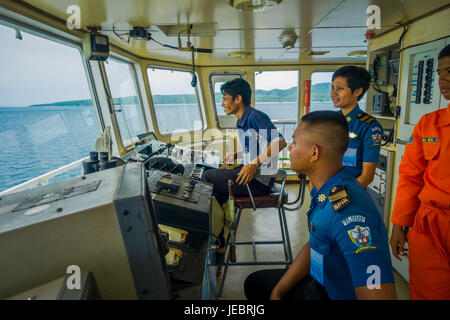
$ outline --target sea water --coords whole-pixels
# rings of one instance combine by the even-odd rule
[[[68,107],[44,106],[42,107],[0,107],[0,192],[22,183],[75,161],[88,156],[90,151],[94,151],[95,141],[100,134],[98,122],[93,106],[78,106]],[[156,110],[158,122],[158,129],[162,132],[172,132],[180,127],[180,123],[188,126],[197,121],[201,121],[197,105],[157,105]],[[267,113],[272,120],[296,120],[298,116],[298,103],[257,103],[255,107]],[[128,128],[125,132],[121,132],[123,140],[128,140],[139,133],[132,123],[141,123],[132,117],[138,117],[138,112],[126,115],[126,127],[124,116],[116,113],[120,128]],[[82,165],[50,180],[50,182],[55,182],[82,174]],[[276,124],[277,128],[288,138],[292,136],[296,124],[284,125]],[[331,102],[313,102],[310,110],[324,110],[333,108]],[[218,112],[222,112],[222,107],[218,105]]]

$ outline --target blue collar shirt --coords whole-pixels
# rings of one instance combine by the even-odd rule
[[[263,152],[267,148],[270,143],[278,138],[284,139],[267,115],[263,112],[254,108],[247,106],[241,118],[237,122],[236,126],[239,138],[239,145],[242,152],[242,161],[244,165],[248,164]],[[277,170],[278,158],[278,152],[272,156],[270,163],[264,166],[264,170],[260,170],[262,174],[275,174]]]
[[[362,172],[362,162],[373,162],[377,163],[379,155],[381,142],[382,128],[378,121],[373,117],[362,111],[358,104],[354,109],[345,116],[348,123],[349,133],[349,139],[348,148],[344,155],[343,164],[350,174],[355,177],[359,177]],[[342,114],[341,110],[337,111]]]
[[[356,299],[354,288],[369,285],[377,285],[394,282],[387,233],[384,223],[377,209],[366,190],[346,170],[344,169],[333,175],[318,191],[314,186],[311,191],[311,205],[307,214],[310,237],[309,242],[311,253],[310,275],[323,285],[330,299]],[[337,190],[343,186],[344,193],[339,192],[340,196],[333,196],[333,191]],[[342,206],[342,194],[350,200]]]

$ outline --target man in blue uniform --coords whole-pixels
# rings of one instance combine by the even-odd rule
[[[344,154],[343,163],[344,167],[365,187],[371,183],[374,177],[375,171],[379,156],[382,131],[382,127],[375,118],[362,111],[359,107],[358,102],[369,88],[371,79],[370,74],[363,68],[352,66],[344,66],[336,71],[332,77],[331,97],[335,107],[340,108],[339,112],[343,114],[348,122],[349,132],[349,138],[348,148]]]
[[[294,133],[293,140],[289,147],[291,162],[291,170],[308,175],[314,186],[311,192],[311,205],[307,214],[310,237],[309,241],[301,250],[288,270],[280,269],[259,271],[252,274],[246,279],[244,286],[247,299],[327,299],[396,299],[386,228],[369,195],[350,173],[343,168],[342,159],[347,147],[349,138],[347,121],[341,114],[331,111],[317,111],[305,115]]]
[[[235,159],[241,158],[243,163],[234,169],[215,169],[206,171],[203,180],[213,184],[213,194],[221,206],[228,200],[228,180],[231,179],[237,183],[233,186],[235,195],[249,195],[248,188],[250,188],[253,196],[259,196],[269,194],[275,179],[268,176],[277,172],[278,154],[287,145],[283,137],[278,131],[266,114],[250,106],[252,91],[250,85],[244,80],[239,78],[231,81],[227,82],[221,86],[221,91],[223,95],[222,105],[227,115],[234,114],[238,120],[237,123],[237,128],[241,150],[224,157],[224,163],[228,165],[233,163]],[[224,250],[223,246],[224,240],[222,231],[219,237],[222,245],[218,253],[222,253]],[[261,167],[261,175],[254,179],[259,167]]]

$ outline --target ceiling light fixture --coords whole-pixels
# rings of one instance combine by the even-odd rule
[[[321,55],[325,55],[329,53],[331,51],[314,51],[312,50],[307,54],[311,56]]]
[[[245,11],[258,12],[265,11],[269,9],[273,8],[277,6],[281,3],[281,0],[228,0],[228,5],[232,7],[241,11]]]
[[[236,51],[228,53],[228,56],[231,57],[242,58],[246,58],[252,56],[253,54],[252,52],[244,51]]]
[[[292,29],[284,29],[279,38],[279,40],[284,48],[286,49],[290,49],[294,47],[297,39],[297,36],[294,29],[290,28]]]
[[[352,51],[348,53],[347,52],[347,56],[356,57],[360,57],[367,56],[367,50],[359,50],[357,51]]]

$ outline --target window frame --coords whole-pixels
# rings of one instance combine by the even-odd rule
[[[80,55],[81,62],[84,68],[86,79],[93,104],[97,122],[99,129],[99,133],[103,134],[105,127],[105,121],[101,111],[101,107],[93,75],[92,69],[89,63],[84,59],[82,45],[82,39],[73,35],[65,33],[61,35],[45,29],[46,25],[39,23],[36,25],[30,25],[29,23],[0,14],[0,25],[2,25],[16,30],[25,32],[37,37],[76,49]]]
[[[253,71],[254,83],[254,106],[256,110],[256,104],[256,75],[257,73],[270,72],[290,72],[295,71],[298,73],[297,82],[297,117],[294,119],[283,119],[275,120],[276,122],[291,121],[295,120],[298,123],[300,115],[301,95],[301,70],[299,69],[256,69]]]
[[[139,82],[136,69],[137,62],[114,53],[110,53],[108,60],[111,59],[116,62],[128,64],[129,69],[131,74],[131,78],[134,85],[135,90],[137,99],[139,106],[140,114],[144,129],[146,133],[149,129],[149,128],[145,113],[143,106],[143,102],[142,95],[139,89]],[[108,87],[104,89],[108,97],[111,104],[110,109],[115,116],[110,119],[116,122],[117,127],[119,131],[119,135],[123,146],[125,149],[132,147],[135,142],[140,140],[136,137],[132,137],[128,140],[124,140],[123,136],[118,123],[116,113],[114,106],[113,98],[106,69],[105,62],[103,61],[104,76],[106,82],[103,84]]]
[[[93,110],[97,123],[98,135],[103,134],[105,129],[105,120],[102,113],[101,106],[96,84],[94,80],[93,70],[90,64],[84,57],[82,43],[82,39],[78,37],[68,33],[54,29],[34,19],[32,24],[28,23],[23,16],[17,17],[13,17],[0,13],[0,25],[11,29],[26,33],[39,38],[45,40],[67,47],[75,49],[78,52],[81,65],[83,69],[89,94],[92,102]],[[21,190],[25,190],[36,187],[40,183],[44,185],[48,184],[48,177],[53,178],[60,174],[52,175],[52,173],[64,167],[62,166],[36,177],[30,178],[26,181],[0,192],[0,194],[6,194],[10,192],[16,192]],[[70,162],[68,165],[72,165],[84,158]],[[95,140],[91,142],[95,144]],[[78,165],[81,166],[81,161]]]
[[[341,67],[337,67],[337,68],[333,70],[329,69],[315,69],[312,71],[311,72],[309,76],[309,80],[311,81],[311,91],[312,89],[312,76],[313,74],[318,72],[321,73],[326,73],[328,72],[333,73]],[[311,98],[310,99],[310,108],[309,112],[311,112],[311,103],[313,102]],[[311,96],[312,98],[312,94],[311,92]],[[330,100],[331,102],[331,98],[330,96]],[[330,90],[331,92],[331,87]]]
[[[312,85],[312,74],[318,72],[329,72],[333,73],[338,70],[338,69],[343,66],[337,66],[334,70],[328,69],[315,69],[310,73],[309,78],[311,82],[311,87]],[[365,101],[364,108],[360,109],[365,112],[367,109],[367,92],[366,92],[363,98]],[[330,90],[331,92],[331,87]],[[370,87],[369,88],[370,90]],[[331,98],[330,99],[331,101]],[[359,101],[358,102],[359,104]]]
[[[154,127],[158,134],[162,137],[166,138],[170,138],[173,134],[173,132],[165,133],[161,133],[159,125],[154,102],[153,95],[151,88],[150,79],[148,73],[148,69],[157,69],[162,70],[184,72],[192,74],[192,70],[181,68],[165,66],[162,66],[151,64],[148,65],[146,65],[145,73],[147,78],[148,83],[149,97],[151,102],[150,107],[152,109],[155,116],[154,119]],[[176,134],[183,134],[190,133],[201,132],[207,128],[206,115],[204,108],[203,102],[203,98],[200,87],[200,82],[198,81],[197,85],[193,88],[196,96],[197,104],[201,122],[201,129],[197,130],[190,130],[180,131]],[[198,80],[199,78],[198,72],[195,72]]]
[[[212,82],[214,76],[215,77],[223,77],[225,81],[230,81],[232,76],[236,75],[245,80],[246,78],[246,72],[235,70],[231,71],[217,71],[211,72],[208,76],[208,83],[210,91],[210,93],[214,114],[216,126],[219,129],[235,129],[235,126],[230,127],[222,126],[220,125],[219,116],[217,112],[217,105],[215,101],[215,83],[218,82],[223,82],[221,81],[216,81]],[[229,116],[233,118],[233,115]]]

